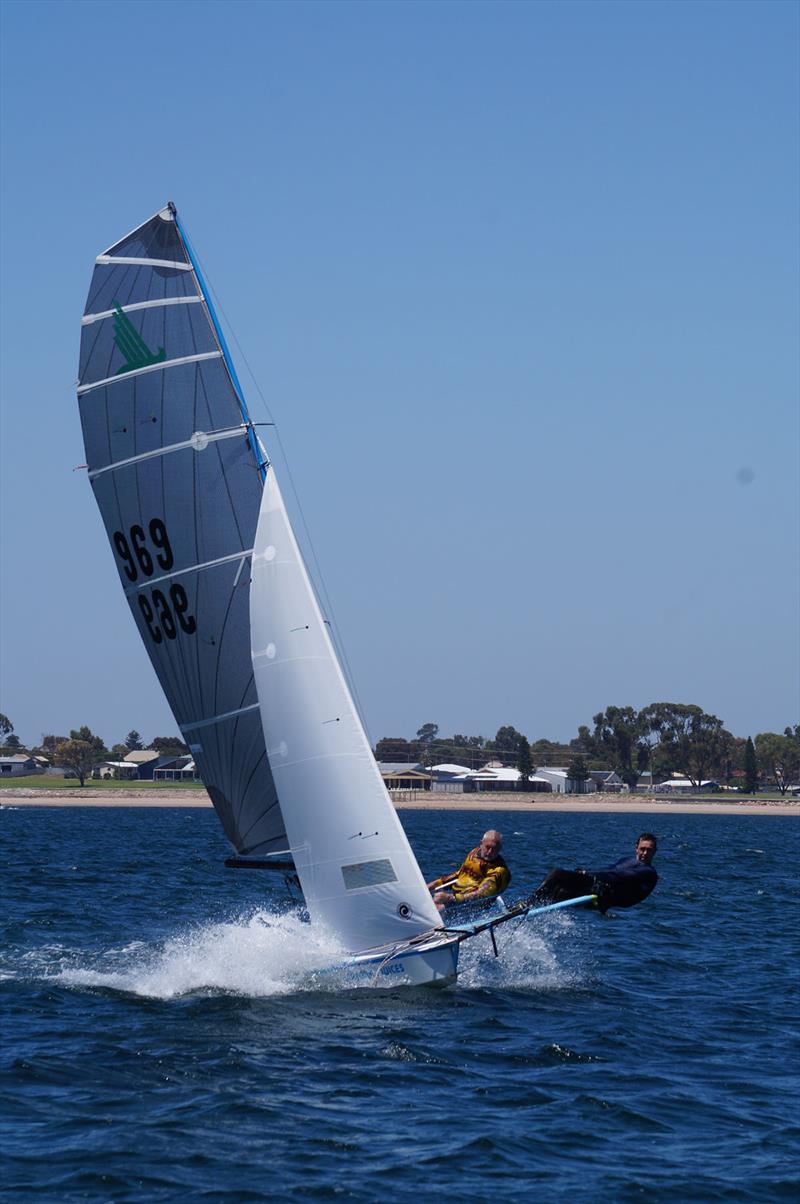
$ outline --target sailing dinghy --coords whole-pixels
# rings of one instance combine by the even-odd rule
[[[249,415],[245,399],[198,264],[174,204],[170,204],[97,256],[82,323],[78,393],[88,472],[130,608],[164,692],[236,856],[227,864],[290,869],[297,873],[311,921],[328,929],[347,952],[348,968],[367,982],[440,986],[455,980],[461,942],[512,917],[516,910],[479,924],[444,929],[379,771],[339,664],[285,508],[274,471]]]

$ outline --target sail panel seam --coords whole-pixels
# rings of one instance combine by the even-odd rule
[[[222,352],[217,350],[169,360],[162,360],[161,362],[134,369],[85,385],[78,385],[77,392],[79,397],[92,390],[129,379],[146,373],[191,363],[218,358],[222,358]]]
[[[174,452],[191,448],[197,449],[197,443],[194,437],[175,444],[160,447],[120,461],[114,462],[101,468],[90,471],[88,475],[90,481],[106,473],[143,461]],[[205,439],[209,443],[242,436],[246,428],[242,426],[217,432],[201,432]]]
[[[175,297],[168,297],[129,304],[119,307],[122,313],[127,313],[147,309],[172,305],[200,303],[205,299],[200,294]],[[84,326],[116,315],[117,309],[83,315],[80,325]]]

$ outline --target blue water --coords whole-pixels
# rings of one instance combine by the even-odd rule
[[[352,991],[313,971],[335,960],[335,951],[298,921],[272,875],[223,869],[227,848],[212,811],[10,808],[0,811],[4,892],[2,1098],[3,1200],[185,1201],[449,1199],[479,1201],[787,1200],[798,1196],[796,869],[800,859],[800,826],[795,818],[406,812],[401,815],[426,875],[449,869],[489,825],[502,828],[517,888],[533,885],[551,864],[600,866],[627,852],[644,826],[659,833],[659,888],[645,905],[613,916],[560,913],[498,936],[503,955],[496,962],[486,936],[464,947],[460,983],[446,990]]]

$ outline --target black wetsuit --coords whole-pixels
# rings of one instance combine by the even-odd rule
[[[540,903],[558,902],[583,895],[596,894],[598,898],[597,907],[604,912],[611,906],[625,908],[638,904],[651,894],[657,884],[658,876],[654,868],[632,856],[628,856],[601,870],[580,870],[570,871],[557,867],[550,872],[534,893],[533,899]]]

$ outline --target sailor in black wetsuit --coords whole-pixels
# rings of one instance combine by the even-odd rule
[[[638,838],[634,856],[622,858],[612,865],[600,870],[568,870],[558,867],[551,871],[536,890],[530,900],[534,904],[558,902],[583,895],[597,894],[597,907],[603,913],[611,907],[627,908],[638,904],[651,894],[657,884],[658,876],[651,863],[657,849],[657,839],[652,833],[644,832]]]

